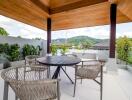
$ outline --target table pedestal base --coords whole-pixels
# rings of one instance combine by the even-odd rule
[[[74,83],[67,73],[63,68],[62,66],[58,66],[55,72],[54,71],[54,76],[53,74],[52,79],[57,79],[61,69],[62,69],[62,70],[71,82],[73,85]]]

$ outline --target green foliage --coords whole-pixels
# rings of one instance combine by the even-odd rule
[[[10,45],[6,43],[4,44],[0,44],[0,54],[9,60],[13,61],[18,60],[19,60],[20,54],[19,50],[20,46],[19,48],[18,44],[16,44]]]
[[[0,27],[0,35],[6,36],[10,35],[8,33],[4,28]]]
[[[0,53],[0,59],[1,59],[5,60],[3,59],[7,60],[8,59],[9,61],[10,56],[5,53]],[[1,62],[1,61],[0,60],[0,62]]]
[[[28,55],[30,55],[30,50],[31,52],[30,47],[30,45],[26,44],[25,44],[22,49],[22,53],[24,58]]]
[[[52,44],[51,47],[51,51],[52,55],[56,55],[57,53],[57,49],[58,49],[56,45]]]
[[[31,45],[30,46],[31,49],[30,54],[33,55],[37,55],[37,48],[35,46]]]
[[[87,41],[81,43],[82,49],[88,49],[92,46],[91,42]]]
[[[35,40],[41,40],[41,38],[35,38]]]
[[[65,54],[68,50],[68,48],[64,45],[63,44],[60,48],[61,50],[61,54],[64,55],[65,55]]]
[[[9,52],[10,60],[13,61],[19,60],[20,56],[20,53],[19,48],[20,48],[18,44],[14,44],[10,46]]]
[[[99,39],[96,39],[85,36],[78,36],[76,37],[75,37],[68,39],[68,43],[73,44],[76,46],[80,44],[83,44],[90,43],[91,45],[96,43],[100,41]]]
[[[25,44],[22,49],[22,53],[24,58],[29,55],[39,55],[41,50],[43,49],[39,47],[41,46],[39,46],[35,47],[35,46],[27,44]]]
[[[128,63],[132,64],[132,53],[128,58]]]
[[[39,45],[35,48],[37,49],[37,54],[40,55],[40,51],[42,51],[42,49]]]
[[[19,45],[18,44],[14,44],[10,45],[7,43],[3,44],[0,44],[0,56],[4,57],[11,61],[15,61],[20,59],[20,54],[21,54],[19,49],[20,49]],[[32,45],[27,44],[23,46],[22,51],[22,55],[25,59],[25,56],[30,55],[39,55],[41,50],[43,49],[38,45],[39,46],[35,47]]]
[[[23,38],[21,36],[17,36],[17,38]]]
[[[129,54],[131,50],[130,47],[131,49],[131,43],[129,39],[125,36],[124,37],[120,37],[117,41],[117,50],[118,58],[124,61],[128,62],[129,60],[128,59],[130,55]]]
[[[0,53],[3,53],[8,54],[9,48],[10,48],[8,43],[4,43],[6,44],[0,44]]]

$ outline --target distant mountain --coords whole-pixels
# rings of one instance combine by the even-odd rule
[[[68,39],[68,43],[76,45],[86,42],[90,42],[89,43],[93,44],[97,43],[101,41],[100,39],[97,39],[86,36],[75,36],[77,37],[73,37]]]
[[[95,44],[105,40],[108,40],[106,39],[99,39],[93,38],[86,36],[78,36],[70,38],[67,39],[63,38],[57,39],[52,40],[53,45],[54,44],[58,44],[58,45],[66,43],[74,45],[78,45],[85,42],[85,43],[88,42],[92,44]]]
[[[67,40],[64,38],[61,38],[57,39],[53,39],[52,42],[54,44],[62,44],[66,43]]]

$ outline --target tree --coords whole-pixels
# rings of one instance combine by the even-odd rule
[[[88,41],[83,42],[81,43],[82,47],[82,49],[89,49],[90,48],[92,44]]]
[[[58,49],[56,45],[52,44],[51,47],[51,51],[52,55],[56,55],[57,53],[57,49]]]
[[[64,55],[65,55],[68,50],[68,49],[64,43],[61,47],[61,54]]]
[[[10,35],[8,33],[4,28],[0,27],[0,35],[6,36]]]
[[[128,59],[131,46],[130,41],[125,35],[124,37],[120,37],[117,41],[117,50],[118,58],[124,61],[128,62]]]
[[[23,38],[21,36],[17,36],[19,38]]]

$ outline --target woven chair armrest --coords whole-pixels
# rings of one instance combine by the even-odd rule
[[[61,80],[57,79],[46,79],[44,80],[31,81],[27,81],[25,82],[23,81],[24,84],[29,84],[30,85],[38,83],[39,84],[49,84],[56,83],[56,84]]]

